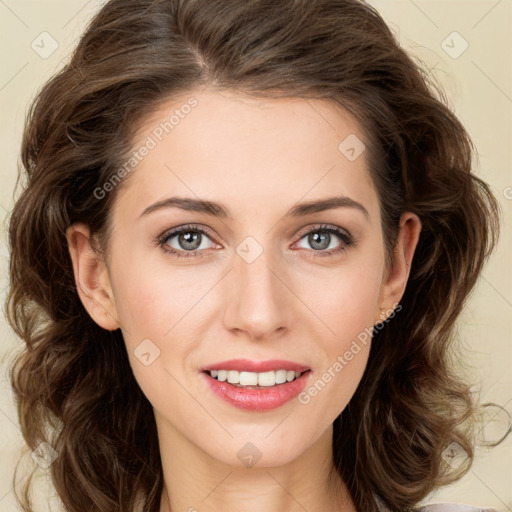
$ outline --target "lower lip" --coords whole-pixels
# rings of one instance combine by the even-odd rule
[[[295,398],[304,388],[311,371],[306,371],[298,378],[293,381],[280,384],[267,388],[251,389],[234,386],[226,381],[221,382],[213,378],[206,372],[202,372],[205,379],[211,390],[218,396],[229,404],[241,409],[253,411],[268,411],[279,407]]]

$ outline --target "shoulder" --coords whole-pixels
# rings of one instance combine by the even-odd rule
[[[473,506],[464,504],[452,503],[440,503],[436,504],[425,505],[414,509],[414,512],[497,512],[495,509],[478,507]]]
[[[443,502],[445,503],[428,504],[412,508],[412,512],[498,512],[495,508],[480,507],[459,503],[453,503]],[[373,495],[380,512],[390,512],[377,495]]]

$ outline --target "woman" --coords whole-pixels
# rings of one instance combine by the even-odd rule
[[[472,145],[464,127],[442,102],[443,97],[397,43],[378,13],[360,0],[211,1],[185,0],[110,0],[91,23],[66,67],[39,93],[27,123],[21,152],[28,181],[10,220],[11,286],[8,302],[11,325],[28,345],[13,367],[12,380],[26,442],[49,467],[54,486],[67,511],[341,510],[346,511],[410,510],[436,488],[460,478],[469,468],[473,457],[475,407],[469,387],[449,364],[448,353],[456,320],[497,240],[498,206],[488,186],[471,172]],[[448,464],[449,454],[463,455],[461,464]]]

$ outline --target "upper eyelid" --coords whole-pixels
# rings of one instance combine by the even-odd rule
[[[175,236],[182,232],[191,231],[198,231],[207,235],[212,236],[209,229],[203,226],[197,225],[190,225],[186,224],[188,225],[179,226],[167,230],[161,234],[158,238],[160,240]]]
[[[216,243],[216,237],[210,233],[210,229],[203,225],[189,224],[176,227],[168,230],[158,237],[158,240],[164,243],[171,238],[178,235],[182,232],[191,231],[197,231],[206,235]],[[351,233],[346,229],[342,227],[325,223],[320,223],[305,228],[299,231],[299,232],[296,236],[300,239],[312,232],[325,230],[340,231],[344,232],[349,238],[353,238]],[[336,234],[341,237],[341,233],[333,233]]]
[[[351,238],[352,238],[352,234],[346,229],[340,226],[330,225],[332,224],[320,223],[322,224],[307,227],[300,231],[297,236],[301,238],[311,232],[320,231],[332,231],[337,232],[341,231]]]

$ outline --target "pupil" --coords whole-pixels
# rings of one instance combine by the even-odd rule
[[[310,244],[313,248],[321,250],[321,249],[325,249],[329,246],[330,238],[330,234],[328,233],[317,233],[319,232],[310,234],[309,239]],[[320,240],[323,236],[323,240],[319,241]]]
[[[191,232],[188,232],[180,234],[180,243],[184,249],[195,250],[201,245],[198,242],[200,238],[200,233]]]

